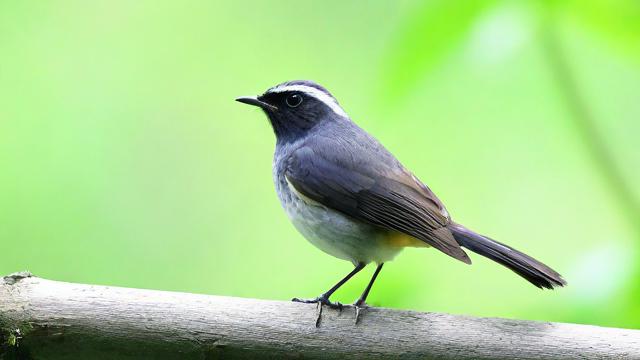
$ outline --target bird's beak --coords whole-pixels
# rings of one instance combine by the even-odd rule
[[[236,101],[247,104],[257,106],[263,109],[268,110],[275,111],[279,109],[277,107],[260,100],[257,97],[253,96],[246,96],[244,97],[239,97],[235,99]]]

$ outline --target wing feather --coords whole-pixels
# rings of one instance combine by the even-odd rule
[[[421,240],[435,248],[465,263],[471,262],[446,226],[450,223],[450,218],[443,205],[429,189],[401,166],[397,169],[381,168],[372,168],[368,163],[354,160],[353,153],[339,158],[328,159],[320,155],[309,146],[303,146],[292,152],[287,161],[285,171],[286,179],[298,192],[323,205],[339,211],[359,220],[387,229],[401,232]]]

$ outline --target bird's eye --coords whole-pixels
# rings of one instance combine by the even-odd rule
[[[293,94],[293,95],[288,96],[285,101],[288,106],[292,108],[294,108],[298,106],[302,103],[303,99],[301,95],[297,94]]]

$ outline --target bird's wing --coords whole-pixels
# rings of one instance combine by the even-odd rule
[[[362,221],[410,235],[465,263],[470,263],[470,259],[453,237],[447,226],[450,219],[443,205],[432,192],[399,164],[393,167],[383,166],[379,168],[372,167],[370,163],[354,160],[354,154],[333,151],[331,159],[320,154],[311,147],[303,146],[293,152],[287,160],[285,174],[287,181],[298,192],[312,200]]]

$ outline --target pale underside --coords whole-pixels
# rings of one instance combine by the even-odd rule
[[[279,189],[280,199],[287,215],[296,228],[308,241],[321,250],[335,257],[355,263],[368,263],[372,262],[381,263],[392,260],[404,247],[429,247],[426,243],[405,234],[380,228],[360,221],[356,221],[348,216],[327,207],[303,195],[287,182],[286,179],[276,179],[276,185]]]

